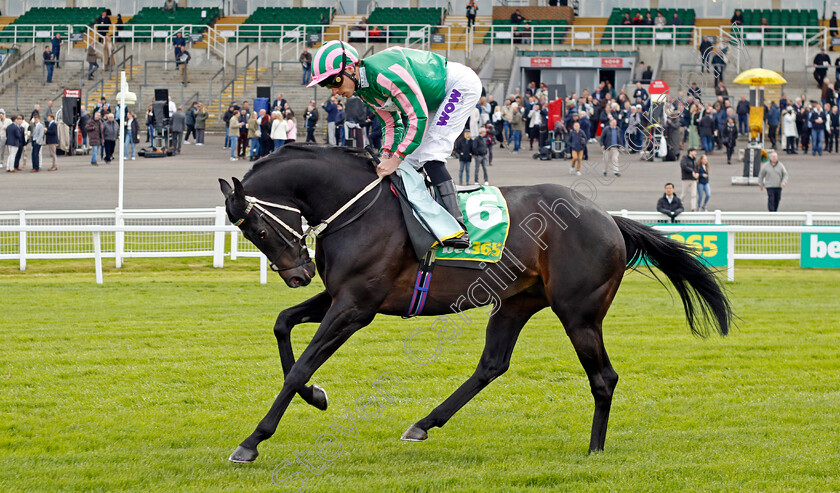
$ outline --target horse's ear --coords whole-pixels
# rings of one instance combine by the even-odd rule
[[[244,199],[245,195],[244,188],[242,184],[236,177],[232,177],[232,179],[234,186],[234,193],[236,197],[240,199]]]
[[[219,178],[219,180],[221,191],[226,198],[232,194],[233,190],[233,189],[229,183],[225,180],[221,178]]]

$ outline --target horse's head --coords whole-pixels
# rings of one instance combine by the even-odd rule
[[[247,197],[242,184],[238,179],[233,178],[233,187],[223,179],[219,179],[221,190],[226,198],[226,211],[231,222],[239,227],[245,237],[255,245],[268,259],[272,269],[280,275],[289,287],[295,288],[308,285],[315,274],[315,267],[309,256],[302,233],[300,213],[283,209],[255,204],[252,197]]]

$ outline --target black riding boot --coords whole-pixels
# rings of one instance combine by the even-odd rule
[[[470,247],[470,242],[467,231],[465,226],[456,191],[454,181],[450,180],[437,184],[436,186],[441,198],[444,207],[453,217],[459,224],[465,233],[461,237],[447,239],[443,241],[443,246],[446,246],[460,249],[464,249]]]

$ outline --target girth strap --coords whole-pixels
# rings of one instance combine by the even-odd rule
[[[436,249],[432,247],[423,258],[419,266],[413,293],[407,315],[401,318],[410,318],[418,316],[422,313],[427,297],[435,263],[435,255]]]

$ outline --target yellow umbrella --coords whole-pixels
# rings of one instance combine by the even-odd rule
[[[776,72],[771,70],[760,68],[753,68],[745,71],[738,75],[734,80],[735,83],[759,86],[768,85],[777,85],[786,84],[787,82],[783,77]]]

